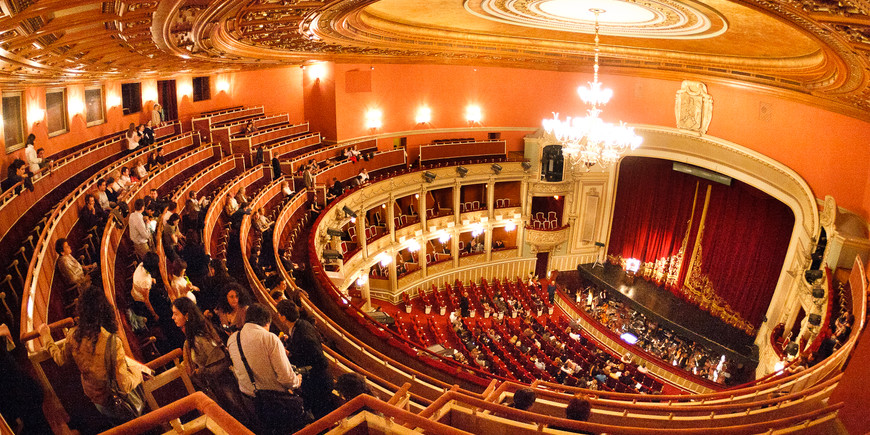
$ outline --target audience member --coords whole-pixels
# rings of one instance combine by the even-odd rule
[[[22,427],[19,433],[23,435],[53,433],[43,414],[43,390],[37,382],[20,366],[13,353],[14,345],[12,334],[6,324],[0,324],[0,378],[0,403],[0,413],[5,421],[15,427],[16,419],[21,422]]]
[[[279,338],[270,332],[271,316],[266,308],[259,304],[252,304],[247,310],[247,316],[243,327],[231,335],[228,341],[228,348],[232,361],[233,369],[241,391],[252,405],[261,424],[264,433],[273,434],[283,434],[292,433],[304,426],[307,422],[304,417],[301,405],[296,412],[288,413],[269,412],[278,410],[278,403],[270,404],[276,408],[270,410],[264,399],[256,399],[258,394],[265,396],[264,391],[288,393],[299,388],[303,379],[294,372]],[[266,406],[256,406],[259,402]]]
[[[40,172],[43,161],[38,155],[38,153],[34,143],[36,138],[34,134],[30,133],[26,140],[24,152],[28,167],[31,176],[38,174]]]
[[[148,252],[152,250],[151,245],[152,241],[151,238],[152,234],[151,229],[147,226],[143,215],[144,209],[144,200],[140,198],[135,200],[134,205],[134,212],[130,214],[128,218],[129,236],[134,247],[135,252],[141,259]]]
[[[529,388],[523,388],[516,391],[513,396],[513,402],[511,405],[511,407],[521,410],[527,411],[533,406],[536,400],[536,395],[535,391]]]
[[[85,207],[79,212],[79,217],[86,229],[89,230],[95,227],[101,227],[105,225],[106,215],[102,208],[97,205],[97,201],[95,196],[91,194],[87,194],[85,197]]]
[[[165,164],[165,159],[162,153],[162,148],[156,148],[149,156],[147,162],[147,171],[154,171],[156,168]]]
[[[157,283],[157,279],[160,275],[159,268],[159,255],[153,252],[148,252],[133,273],[133,282],[131,292],[131,297],[133,301],[130,306],[136,314],[149,320],[149,322],[156,322],[161,319],[151,302],[151,289]]]
[[[170,278],[170,287],[168,290],[170,301],[174,301],[181,297],[185,297],[196,303],[196,297],[193,292],[198,292],[199,288],[193,285],[187,278],[185,273],[187,266],[186,262],[179,258],[174,259],[167,267]]]
[[[5,191],[10,189],[21,181],[24,188],[33,191],[34,189],[31,178],[27,174],[25,161],[20,159],[14,159],[8,168],[7,177],[0,186],[0,190]],[[13,193],[19,194],[22,189],[20,188]]]
[[[160,127],[166,119],[165,118],[165,113],[162,107],[159,103],[155,103],[152,109],[151,114],[151,121],[155,128]]]
[[[189,375],[197,388],[204,392],[217,402],[221,407],[243,423],[248,420],[247,415],[235,376],[232,369],[232,362],[224,344],[212,326],[205,318],[199,308],[190,300],[186,298],[180,298],[173,301],[172,316],[175,325],[183,331],[185,338],[183,349],[183,355]]]
[[[77,286],[81,289],[85,288],[91,285],[92,278],[89,274],[96,269],[96,264],[83,265],[72,256],[72,250],[66,238],[61,238],[56,241],[55,246],[56,251],[59,255],[57,262],[57,267],[66,284],[70,286]]]
[[[345,403],[358,396],[363,394],[367,394],[374,397],[377,397],[368,385],[364,376],[354,372],[345,373],[337,377],[335,389],[341,398]]]
[[[251,298],[247,291],[237,283],[230,283],[224,289],[224,295],[218,302],[215,308],[215,311],[219,318],[222,328],[228,333],[232,333],[241,329],[246,321],[246,312],[251,303]]]
[[[44,324],[38,328],[43,344],[48,350],[57,364],[62,365],[70,361],[75,361],[81,374],[82,386],[85,394],[95,405],[98,410],[115,424],[124,423],[125,417],[114,414],[109,405],[110,392],[108,388],[107,366],[111,364],[114,378],[120,391],[139,404],[137,411],[141,414],[144,407],[142,391],[143,372],[150,373],[150,369],[126,357],[123,342],[116,334],[118,330],[113,306],[108,302],[102,288],[90,287],[81,292],[77,306],[78,325],[68,332],[66,338],[60,346],[52,339],[50,329]]]
[[[125,136],[127,143],[127,151],[133,151],[139,147],[139,143],[141,138],[137,130],[135,123],[131,122]]]
[[[313,325],[300,317],[298,308],[292,301],[283,300],[277,303],[277,311],[280,320],[289,326],[289,333],[286,342],[290,362],[296,367],[302,375],[302,382],[300,393],[307,409],[311,410],[315,418],[320,418],[333,410],[331,396],[334,384],[333,378],[328,369],[328,362],[323,353],[320,335]]]

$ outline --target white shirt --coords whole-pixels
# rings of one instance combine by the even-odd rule
[[[358,178],[360,181],[360,183],[364,183],[368,181],[369,181],[369,176],[367,172],[361,172],[358,174]]]
[[[127,134],[126,138],[128,143],[128,150],[134,150],[138,147],[140,138],[139,133],[135,132],[131,135]]]
[[[184,277],[174,276],[173,275],[171,285],[173,290],[170,294],[170,299],[174,301],[176,297],[185,297],[189,298],[192,302],[197,303],[196,298],[192,291],[188,290],[190,284]],[[177,296],[173,297],[173,294]]]
[[[239,204],[238,203],[234,197],[228,197],[228,199],[226,205],[225,210],[228,216],[231,216],[237,212],[239,208]]]
[[[145,223],[143,216],[141,212],[134,212],[129,215],[128,223],[131,241],[135,244],[143,244],[148,243],[151,239],[151,233]]]
[[[103,211],[109,211],[111,208],[108,198],[107,194],[106,194],[105,190],[100,190],[96,195],[99,204]]]
[[[40,169],[39,165],[42,161],[42,159],[38,158],[37,149],[36,151],[35,147],[31,144],[26,147],[24,151],[27,163],[29,164],[29,168],[30,172],[34,174],[38,173]]]
[[[254,396],[254,387],[240,356],[237,336],[241,333],[241,344],[257,385],[257,389],[265,390],[286,391],[297,388],[301,385],[301,377],[296,375],[291,366],[283,346],[279,338],[261,326],[251,323],[246,323],[240,331],[232,334],[228,339],[227,346],[233,365],[233,370],[239,383],[240,391],[249,396]]]
[[[151,288],[153,283],[151,274],[144,268],[144,266],[141,262],[134,271],[133,282],[132,296],[135,301],[146,302],[145,296]]]
[[[141,162],[140,164],[135,167],[135,171],[138,178],[143,179],[148,175],[148,173],[145,167]]]
[[[129,175],[121,175],[116,181],[116,183],[120,186],[122,190],[126,190],[129,186],[131,184],[131,180]]]

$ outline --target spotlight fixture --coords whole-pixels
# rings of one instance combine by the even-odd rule
[[[823,288],[819,287],[814,287],[812,291],[812,294],[813,298],[820,299],[825,297],[825,291]]]
[[[799,345],[796,343],[792,341],[786,346],[785,351],[789,356],[796,356],[799,350]]]
[[[431,183],[436,179],[436,174],[433,173],[428,171],[424,171],[422,175],[424,178],[426,182]]]
[[[323,258],[328,261],[330,260],[334,260],[341,259],[343,258],[342,254],[335,250],[324,250],[323,253]]]
[[[529,171],[527,170],[531,169],[532,165],[530,162],[524,161],[521,164],[521,165],[524,170],[525,171]]]
[[[502,166],[497,163],[493,163],[491,166],[491,168],[496,175],[498,175],[501,171],[503,169]]]
[[[345,204],[342,209],[345,213],[348,216],[353,217],[357,217],[357,214],[351,209],[347,206]]]
[[[824,274],[821,270],[807,270],[805,273],[805,278],[808,283],[812,283],[822,278],[823,278]]]
[[[343,235],[343,231],[342,231],[339,229],[331,228],[327,228],[327,234],[331,236],[340,237]]]
[[[821,322],[821,316],[818,314],[810,314],[808,317],[808,323],[813,326],[820,326]]]
[[[462,166],[459,166],[456,168],[456,172],[460,175],[459,176],[463,178],[468,174],[469,170],[466,168]]]

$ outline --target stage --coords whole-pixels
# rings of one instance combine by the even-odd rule
[[[608,297],[621,301],[654,320],[658,320],[661,325],[674,331],[677,335],[706,345],[716,352],[720,352],[737,362],[742,362],[753,367],[757,365],[758,357],[753,337],[713,316],[697,307],[679,298],[668,290],[638,277],[632,285],[626,285],[625,273],[620,267],[610,264],[593,268],[591,263],[578,266],[582,277],[608,292]]]

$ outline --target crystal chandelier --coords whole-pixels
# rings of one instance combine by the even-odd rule
[[[598,80],[599,60],[599,14],[606,11],[599,9],[589,9],[595,14],[594,39],[594,56],[593,81],[588,83],[588,87],[578,87],[578,93],[583,102],[590,106],[585,117],[568,117],[564,120],[559,119],[559,113],[554,113],[552,119],[543,119],[542,124],[545,132],[553,139],[563,145],[562,154],[574,166],[583,166],[588,168],[596,164],[606,165],[615,162],[630,149],[634,150],[640,146],[642,138],[634,133],[634,128],[626,126],[622,121],[617,125],[605,122],[599,118],[603,108],[613,95],[613,91],[603,87]]]

